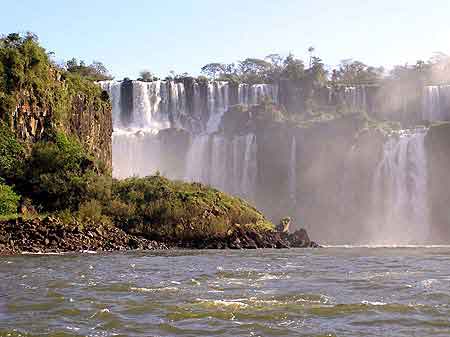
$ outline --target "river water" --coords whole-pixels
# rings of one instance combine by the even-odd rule
[[[0,257],[0,336],[450,336],[450,247],[394,248],[330,248],[314,250],[192,251],[174,251],[92,254]]]

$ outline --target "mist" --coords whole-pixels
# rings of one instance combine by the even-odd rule
[[[440,152],[449,137],[445,136],[446,122],[450,120],[450,64],[448,56],[438,55],[429,61],[396,67],[390,72],[350,60],[343,61],[338,68],[328,73],[320,58],[311,55],[309,69],[291,55],[284,59],[276,54],[265,60],[247,59],[237,65],[211,64],[201,68],[207,77],[191,78],[187,74],[161,80],[153,75],[136,81],[101,81],[101,87],[109,93],[113,107],[113,176],[117,178],[161,174],[173,179],[202,182],[242,198],[259,208],[276,224],[284,216],[291,216],[296,227],[304,227],[315,238],[326,244],[419,244],[448,242],[447,218],[440,202],[441,198],[450,198],[449,191],[436,183],[444,176],[447,155],[439,161],[430,159]]]

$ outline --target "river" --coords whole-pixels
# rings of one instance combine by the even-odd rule
[[[237,251],[155,251],[99,254],[27,255],[0,258],[0,336],[260,336],[450,336],[450,247],[359,248],[329,247],[315,250],[306,249]]]

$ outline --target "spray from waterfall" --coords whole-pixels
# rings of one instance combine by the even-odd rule
[[[423,243],[427,240],[430,233],[427,186],[427,164],[425,150],[425,138],[426,130],[419,129],[412,131],[401,131],[390,137],[384,145],[382,158],[376,169],[373,182],[374,220],[371,230],[372,243],[387,244],[412,244]]]
[[[295,136],[292,136],[291,144],[290,159],[288,177],[288,184],[289,196],[294,206],[297,202],[297,156],[296,152],[297,152],[296,140]]]
[[[205,90],[200,89],[200,83],[193,83],[191,90],[187,90],[184,83],[171,81],[156,81],[150,82],[132,81],[124,82],[106,81],[99,84],[110,94],[113,110],[113,175],[118,178],[149,175],[159,171],[170,178],[178,177],[175,173],[175,167],[168,166],[167,151],[159,136],[162,130],[174,128],[184,129],[190,133],[191,141],[181,177],[190,181],[199,181],[240,196],[250,199],[254,197],[257,179],[257,149],[256,138],[254,134],[227,136],[220,134],[220,126],[222,118],[231,105],[232,95],[229,82],[215,81],[207,84]],[[238,104],[246,105],[259,103],[267,97],[276,103],[278,96],[278,89],[276,85],[262,84],[255,85],[241,84],[237,87],[236,99]]]
[[[423,91],[422,111],[423,111],[422,119],[430,121],[443,121],[450,120],[450,85],[444,85],[440,86],[426,86]]]

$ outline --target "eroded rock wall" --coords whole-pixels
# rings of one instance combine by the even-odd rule
[[[106,164],[107,168],[112,169],[112,144],[111,140],[112,132],[112,121],[111,108],[109,104],[98,104],[103,101],[108,100],[107,96],[92,98],[93,93],[88,93],[81,91],[68,100],[70,102],[66,107],[62,101],[56,101],[52,103],[43,103],[39,96],[32,91],[27,90],[22,92],[17,92],[18,100],[18,104],[10,119],[11,123],[11,127],[15,132],[19,139],[31,144],[40,140],[49,139],[58,127],[59,127],[76,136],[91,154]],[[54,85],[59,87],[59,89],[64,90],[65,82],[60,79],[59,75],[55,75],[54,81]]]
[[[450,124],[444,124],[430,127],[425,139],[426,143],[426,148],[428,168],[428,194],[431,213],[432,233],[433,238],[442,242],[450,242],[450,149]]]

